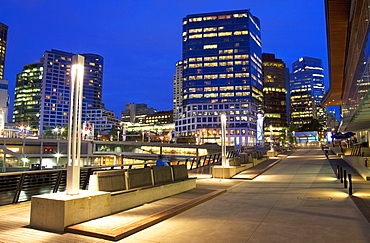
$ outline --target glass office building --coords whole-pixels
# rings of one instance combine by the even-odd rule
[[[76,54],[55,50],[45,51],[40,63],[34,64],[26,65],[20,74],[17,75],[16,89],[14,103],[13,121],[19,124],[33,126],[32,129],[39,130],[39,134],[43,134],[47,127],[53,128],[68,125],[69,104],[71,76],[72,56]],[[103,57],[95,54],[81,54],[85,57],[84,74],[83,103],[83,120],[85,120],[87,109],[98,109],[102,108],[102,87],[103,65]],[[29,115],[24,113],[25,110],[29,111]]]
[[[290,76],[291,120],[291,124],[301,126],[309,123],[314,119],[322,120],[325,116],[325,112],[321,106],[321,102],[324,92],[324,77],[323,73],[322,62],[320,59],[308,57],[302,57],[292,64],[292,72]]]
[[[275,58],[274,54],[267,53],[263,53],[262,56],[264,89],[263,87],[264,105],[264,128],[265,142],[269,142],[270,134],[271,130],[274,138],[278,138],[282,135],[283,129],[287,127],[287,120],[286,97],[286,67],[285,63],[280,59]]]
[[[40,117],[40,108],[42,99],[41,92],[42,88],[43,70],[43,63],[35,63],[33,64],[25,65],[21,72],[22,73],[17,74],[15,93],[15,98],[13,114],[13,121],[21,125],[28,126],[34,130],[38,130]]]
[[[176,121],[176,136],[196,136],[199,143],[215,142],[219,140],[221,131],[220,116],[224,112],[227,116],[227,145],[252,145],[256,143],[257,122],[255,117],[262,106],[262,72],[260,26],[259,19],[252,15],[249,10],[232,11],[189,15],[183,19],[183,44],[182,55],[183,59],[182,104],[178,111],[179,117]]]

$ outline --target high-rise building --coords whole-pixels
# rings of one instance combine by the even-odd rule
[[[33,126],[31,129],[36,129],[42,135],[47,127],[54,128],[58,126],[64,126],[68,124],[70,92],[72,57],[75,54],[56,50],[45,51],[39,63],[26,65],[20,74],[17,75],[17,79],[14,103],[13,121],[17,123]],[[103,64],[103,57],[95,54],[81,54],[85,57],[84,74],[83,99],[83,119],[86,120],[86,113],[87,109],[98,109],[102,108],[102,86]]]
[[[174,80],[173,99],[173,119],[175,120],[179,118],[179,108],[180,108],[182,104],[183,94],[182,86],[183,78],[183,68],[184,66],[182,61],[180,61],[176,63],[176,73],[174,76]]]
[[[300,59],[293,63],[290,79],[291,123],[292,124],[300,126],[310,123],[314,119],[323,120],[322,116],[325,116],[325,112],[321,106],[321,102],[324,92],[324,87],[322,61],[319,59],[308,57],[301,57]]]
[[[40,117],[40,109],[42,101],[42,91],[43,69],[44,71],[43,63],[36,63],[30,64],[24,66],[21,73],[17,74],[16,84],[15,91],[15,98],[13,116],[13,121],[20,125],[29,126],[32,130],[37,131],[39,127]]]
[[[2,23],[0,23],[0,80],[4,79],[4,70],[5,60],[6,48],[7,40],[8,26]]]
[[[249,10],[220,12],[188,15],[183,20],[183,38],[182,59],[183,63],[182,104],[179,110],[179,117],[176,121],[176,136],[201,136],[201,142],[214,142],[220,139],[221,132],[220,114],[224,113],[227,117],[227,145],[251,145],[256,144],[257,127],[256,122],[256,114],[262,107],[262,66],[261,55],[260,22],[258,18],[252,15]]]
[[[270,131],[272,130],[274,138],[279,137],[287,126],[286,98],[286,66],[284,62],[280,59],[276,59],[274,54],[264,53],[262,54],[263,76],[264,86],[263,90],[264,102],[264,127],[265,141],[268,141],[270,136]]]

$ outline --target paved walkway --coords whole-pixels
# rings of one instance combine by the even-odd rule
[[[145,205],[133,210],[110,216],[106,222],[112,222],[113,218],[126,225],[128,217],[136,220],[150,216],[154,213],[216,190],[228,190],[226,192],[159,223],[118,241],[141,243],[164,242],[178,243],[187,242],[237,242],[316,242],[370,242],[370,224],[364,215],[369,206],[370,185],[354,175],[354,189],[355,201],[348,196],[348,189],[344,189],[334,172],[337,163],[344,162],[332,154],[328,162],[321,149],[314,147],[309,149],[300,149],[287,158],[284,158],[278,163],[253,180],[239,179],[220,180],[210,178],[207,174],[201,175],[197,181],[197,189]],[[69,233],[61,234],[46,232],[29,228],[29,202],[19,204],[0,207],[0,242],[110,242],[102,239]],[[104,227],[104,221],[86,222],[96,226]],[[354,202],[363,206],[362,213]]]

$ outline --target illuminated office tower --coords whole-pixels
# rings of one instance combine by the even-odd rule
[[[4,72],[5,58],[6,50],[7,38],[8,26],[2,23],[0,23],[0,79],[1,81],[4,77]]]
[[[183,78],[183,68],[184,66],[182,61],[180,61],[176,63],[176,75],[175,73],[174,77],[173,101],[173,116],[174,120],[178,119],[179,117],[179,108],[180,108],[182,104],[183,94],[182,86]]]
[[[37,122],[31,119],[28,115],[24,114],[22,109],[32,109],[31,113],[38,117],[38,123],[37,127],[30,127],[39,131],[39,134],[43,134],[47,127],[54,128],[64,126],[68,124],[71,74],[72,56],[75,54],[56,50],[45,51],[40,63],[34,64],[26,65],[22,73],[18,74],[14,101],[15,105],[13,115],[13,120],[18,123],[36,126]],[[99,109],[103,107],[102,100],[103,57],[95,54],[81,54],[85,57],[84,74],[83,103],[83,120],[85,120],[87,109]],[[40,96],[39,103],[30,96]]]
[[[287,127],[286,99],[286,66],[284,62],[280,59],[276,59],[274,54],[264,53],[262,54],[263,76],[264,86],[263,90],[264,102],[264,131],[265,141],[269,141],[270,135],[270,126],[272,126],[273,138],[278,138],[282,133],[283,129]]]
[[[290,79],[291,120],[291,124],[301,126],[309,123],[314,119],[321,120],[321,116],[325,116],[325,112],[320,104],[324,93],[324,87],[322,61],[319,59],[308,57],[303,57],[292,64],[292,71]]]
[[[25,65],[21,73],[17,74],[16,83],[14,103],[13,118],[13,122],[15,122],[19,125],[28,126],[33,130],[38,130],[40,117],[40,108],[42,100],[40,99],[42,98],[41,94],[43,73],[43,63],[35,63],[33,64]]]
[[[227,145],[251,145],[256,144],[257,127],[256,114],[262,106],[262,73],[260,27],[260,21],[247,10],[231,11],[189,15],[183,19],[183,46],[182,51],[183,71],[182,104],[179,110],[179,117],[176,121],[176,136],[195,136],[200,143],[214,142],[219,141],[221,130],[220,114],[224,113],[227,117]]]

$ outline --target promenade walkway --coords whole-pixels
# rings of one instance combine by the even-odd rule
[[[199,175],[197,182],[197,189],[135,208],[121,213],[84,223],[86,226],[108,229],[118,228],[135,221],[147,218],[154,214],[215,191],[226,191],[221,194],[163,221],[120,240],[119,242],[134,242],[144,243],[161,242],[165,243],[210,242],[214,243],[221,242],[246,243],[263,242],[313,242],[317,243],[324,242],[370,242],[370,225],[366,217],[366,211],[369,207],[370,185],[354,174],[354,190],[355,200],[348,196],[348,190],[343,188],[343,184],[338,181],[334,172],[336,165],[344,162],[338,157],[331,155],[329,162],[325,157],[322,150],[317,147],[299,149],[287,158],[284,158],[255,179],[233,179],[223,180],[210,178],[207,174]],[[107,240],[70,233],[61,234],[37,230],[29,228],[29,216],[30,202],[0,207],[0,242],[112,242]],[[360,205],[362,212],[355,204]],[[353,173],[348,167],[348,173]]]

